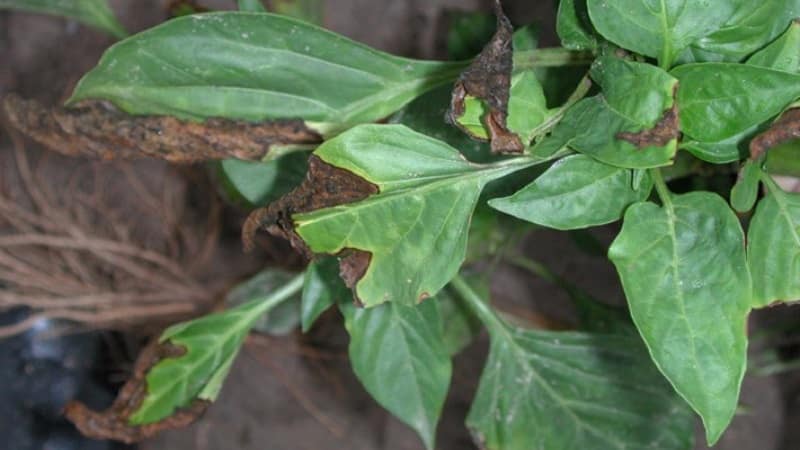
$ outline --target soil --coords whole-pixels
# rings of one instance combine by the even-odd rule
[[[198,423],[186,429],[168,432],[138,447],[142,449],[198,450],[263,449],[287,450],[340,448],[372,450],[410,450],[423,448],[414,433],[380,408],[355,380],[346,358],[347,339],[338,314],[328,312],[308,335],[293,334],[280,338],[255,335],[247,341],[218,400]],[[64,99],[81,75],[95,64],[102,51],[113,42],[111,38],[72,22],[31,14],[0,12],[0,97],[10,91],[51,105]],[[491,0],[330,0],[326,10],[325,27],[370,45],[399,55],[433,58],[444,56],[443,34],[449,10],[491,10]],[[800,390],[800,375],[791,372],[778,376],[747,376],[743,387],[741,412],[716,449],[731,450],[788,450],[800,448],[800,408],[797,401]],[[604,258],[587,255],[564,233],[537,231],[526,240],[525,251],[562,275],[610,303],[623,304],[623,296],[614,269]],[[574,322],[574,313],[565,295],[547,282],[501,264],[493,275],[492,300],[504,310],[549,317],[564,323]],[[484,334],[455,359],[453,383],[439,429],[439,449],[466,449],[475,448],[463,424],[485,359],[488,341]],[[164,21],[167,0],[112,0],[114,9],[128,30],[141,30]],[[542,17],[543,45],[556,45],[553,22],[554,0],[535,2],[519,0],[504,2],[513,23],[528,23]],[[244,211],[230,211],[229,238],[220,250],[219,265],[244,264],[244,272],[268,260],[264,254],[243,258],[236,236]],[[800,319],[797,309],[783,306],[754,313],[749,326],[753,333]],[[618,230],[614,227],[605,227],[593,233],[606,246]],[[233,8],[233,0],[200,2],[214,8]],[[11,152],[8,137],[0,134],[0,152]],[[750,351],[757,352],[766,345],[755,342]],[[5,396],[0,411],[9,412]],[[166,169],[163,176],[182,176]],[[793,356],[789,345],[781,356]],[[703,441],[698,423],[697,443]],[[90,448],[82,445],[56,448]]]

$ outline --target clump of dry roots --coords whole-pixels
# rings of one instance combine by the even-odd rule
[[[207,311],[226,282],[224,277],[214,276],[217,286],[198,282],[209,275],[210,261],[218,243],[220,207],[214,194],[192,199],[189,180],[184,176],[176,176],[177,169],[158,161],[116,162],[92,162],[66,158],[50,153],[27,152],[21,136],[7,127],[0,127],[0,143],[10,137],[11,147],[0,146],[0,311],[23,306],[32,312],[24,321],[0,327],[0,337],[22,333],[45,319],[67,319],[66,323],[87,327],[122,329],[145,325],[152,329]]]

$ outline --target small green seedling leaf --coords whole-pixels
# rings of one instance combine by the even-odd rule
[[[106,0],[0,0],[0,9],[13,9],[67,17],[104,31],[118,38],[125,38],[128,34],[122,25],[118,22]]]
[[[720,142],[745,132],[777,115],[800,94],[800,75],[767,68],[748,65],[724,63],[700,63],[680,66],[671,72],[680,82],[677,99],[680,112],[680,122],[681,130],[692,139],[701,142]]]
[[[392,303],[369,309],[360,309],[348,302],[339,304],[345,319],[345,325],[350,335],[349,355],[354,372],[367,390],[378,403],[417,432],[428,449],[434,449],[436,428],[449,387],[452,369],[449,353],[443,344],[441,317],[436,303],[432,299],[416,306],[408,306]]]
[[[185,349],[184,355],[178,357],[163,359],[150,369],[146,377],[147,393],[140,406],[129,418],[131,425],[140,425],[157,422],[173,414],[176,410],[187,406],[196,399],[212,401],[216,398],[244,339],[252,326],[266,313],[298,292],[303,282],[303,276],[297,276],[264,297],[258,297],[236,308],[172,326],[163,333],[159,340]]]
[[[481,448],[509,450],[552,449],[609,449],[650,448],[685,450],[692,449],[693,429],[690,411],[656,370],[638,336],[528,330],[509,325],[500,319],[477,297],[468,301],[487,327],[491,338],[490,351],[476,395],[467,418],[467,425]]]
[[[560,0],[558,8],[556,26],[556,30],[563,47],[574,50],[595,50],[597,47],[597,40],[594,29],[589,18],[586,2],[586,0]]]
[[[761,170],[758,162],[748,160],[740,171],[738,179],[731,192],[731,205],[737,212],[744,213],[750,211],[756,203],[759,187]]]
[[[652,182],[648,175],[636,191],[633,186],[633,171],[605,164],[585,155],[574,155],[559,160],[531,184],[509,197],[491,200],[489,204],[495,209],[533,223],[561,230],[579,229],[613,222],[620,219],[628,206],[647,199],[652,188]]]
[[[177,18],[141,33],[114,46],[107,51],[97,66],[82,79],[70,99],[70,103],[88,99],[106,99],[130,114],[168,115],[195,120],[217,117],[254,121],[285,119],[302,119],[295,126],[310,128],[328,137],[359,123],[376,121],[387,116],[429,89],[453,80],[465,63],[425,62],[396,57],[372,49],[310,24],[288,17],[266,13],[218,12]],[[336,80],[335,89],[329,84],[332,79]]]
[[[539,151],[543,148],[556,149],[568,147],[610,165],[627,168],[648,168],[670,165],[677,149],[678,127],[677,109],[673,98],[678,82],[666,72],[652,65],[626,61],[618,58],[604,57],[595,62],[592,68],[592,77],[603,87],[603,94],[582,100],[567,110],[566,115],[554,130],[551,136],[537,144]]]
[[[740,387],[746,366],[746,319],[750,308],[751,282],[746,260],[744,238],[739,221],[722,198],[712,193],[698,192],[669,197],[662,208],[650,202],[633,205],[626,213],[622,230],[609,250],[609,256],[620,275],[633,319],[656,364],[674,387],[701,416],[705,425],[707,441],[711,446],[717,441],[730,422],[737,408]]]
[[[794,301],[800,299],[800,195],[784,191],[764,173],[762,176],[768,189],[768,195],[760,201],[748,230],[748,260],[753,279],[753,307],[763,307],[778,301]]]
[[[466,255],[469,221],[484,185],[490,181],[542,161],[527,157],[494,165],[476,165],[465,160],[458,151],[441,142],[399,125],[361,125],[323,144],[313,153],[322,163],[346,171],[378,191],[357,202],[292,215],[294,230],[311,252],[319,254],[337,254],[350,251],[352,257],[342,259],[343,275],[355,292],[357,298],[367,307],[390,301],[413,304],[436,294],[457,272]],[[288,194],[286,201],[290,203],[302,192]],[[312,173],[310,182],[317,183],[325,180],[315,180]]]
[[[336,303],[352,300],[352,293],[347,289],[339,275],[338,261],[332,257],[326,257],[310,263],[307,269],[302,294],[301,320],[303,333],[308,332],[319,316]]]

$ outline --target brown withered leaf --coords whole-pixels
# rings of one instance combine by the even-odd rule
[[[767,130],[756,136],[750,143],[749,147],[751,159],[755,160],[759,158],[771,149],[789,141],[800,138],[800,108],[794,108],[788,110]]]
[[[358,201],[378,192],[378,187],[351,172],[331,165],[312,154],[309,158],[309,168],[305,179],[297,188],[265,207],[254,211],[248,218],[243,227],[243,242],[246,250],[253,249],[254,234],[262,228],[275,235],[289,239],[294,247],[308,257],[313,255],[300,237],[296,235],[291,217],[294,214],[314,211],[320,209]]]
[[[177,411],[173,415],[158,422],[142,425],[130,425],[128,419],[139,407],[147,394],[146,377],[148,371],[163,359],[179,357],[185,353],[185,349],[168,343],[160,343],[155,339],[141,351],[137,358],[131,378],[125,383],[111,407],[102,412],[93,411],[83,404],[75,401],[68,403],[64,410],[65,417],[75,425],[83,435],[95,439],[109,439],[131,444],[153,436],[164,430],[182,428],[194,422],[205,412],[210,403],[204,400],[196,400],[186,408]]]
[[[457,120],[465,113],[465,99],[469,96],[477,98],[485,102],[490,110],[484,120],[489,132],[492,153],[520,153],[525,149],[521,139],[507,128],[508,103],[510,94],[511,78],[513,66],[513,27],[503,12],[500,0],[495,0],[494,8],[497,19],[497,30],[490,41],[483,49],[466,70],[462,72],[453,89],[450,109],[448,116],[449,122],[470,134]]]
[[[4,109],[10,123],[22,132],[52,150],[66,155],[105,159],[132,159],[148,157],[163,159],[171,162],[184,163],[231,158],[250,160],[261,160],[273,145],[300,144],[316,144],[322,141],[321,135],[307,128],[301,120],[284,120],[256,123],[223,119],[210,119],[204,122],[185,121],[166,116],[133,116],[125,114],[101,102],[87,102],[76,108],[48,108],[33,100],[26,100],[12,94],[4,100]]]
[[[679,128],[679,116],[677,102],[675,102],[671,108],[665,111],[660,120],[651,128],[636,132],[618,132],[615,136],[617,139],[626,141],[641,149],[649,147],[662,147],[666,145],[674,139],[679,139],[681,135]]]

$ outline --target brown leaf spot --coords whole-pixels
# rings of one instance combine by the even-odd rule
[[[364,276],[370,264],[372,258],[372,254],[366,251],[348,248],[339,253],[339,257],[340,275],[346,286],[351,289],[354,289],[359,280]]]
[[[771,149],[794,139],[800,138],[800,108],[794,108],[787,111],[767,130],[756,136],[749,144],[750,158],[754,160],[759,158]]]
[[[75,425],[83,435],[95,439],[110,439],[131,444],[153,436],[164,430],[181,428],[189,425],[202,415],[210,404],[205,400],[196,400],[187,407],[177,411],[173,415],[158,422],[142,425],[131,425],[128,421],[130,416],[138,410],[147,394],[146,376],[148,371],[163,359],[181,357],[185,352],[185,348],[166,343],[160,344],[155,338],[138,356],[132,376],[124,385],[110,408],[102,412],[93,411],[83,404],[75,401],[68,403],[64,410],[64,416]]]
[[[497,20],[497,31],[489,42],[466,70],[462,72],[454,87],[448,117],[450,122],[468,133],[457,121],[465,112],[465,97],[470,96],[483,100],[488,106],[489,112],[485,118],[490,137],[491,149],[493,153],[521,153],[525,146],[517,135],[508,130],[506,122],[513,64],[512,35],[514,29],[503,11],[499,0],[495,0],[494,7]]]
[[[650,147],[663,147],[673,140],[680,138],[678,107],[676,101],[671,108],[665,111],[661,119],[656,123],[654,127],[637,132],[619,132],[614,136],[618,139],[631,143],[639,149]]]
[[[246,251],[252,249],[255,233],[262,227],[272,234],[286,238],[291,242],[292,246],[310,258],[313,254],[300,237],[295,233],[292,215],[362,200],[378,192],[377,186],[346,170],[333,166],[312,154],[309,158],[309,167],[305,180],[297,188],[266,207],[253,211],[243,226],[242,240]]]
[[[185,121],[166,116],[133,116],[125,114],[101,102],[84,102],[82,106],[77,108],[46,107],[35,101],[23,99],[15,95],[9,95],[4,102],[4,108],[11,124],[34,140],[57,152],[67,155],[104,159],[130,159],[150,157],[181,163],[232,158],[248,160],[261,160],[273,145],[302,144],[316,144],[322,141],[321,135],[307,128],[301,120],[280,120],[256,123],[223,119],[210,119],[203,122]]]

